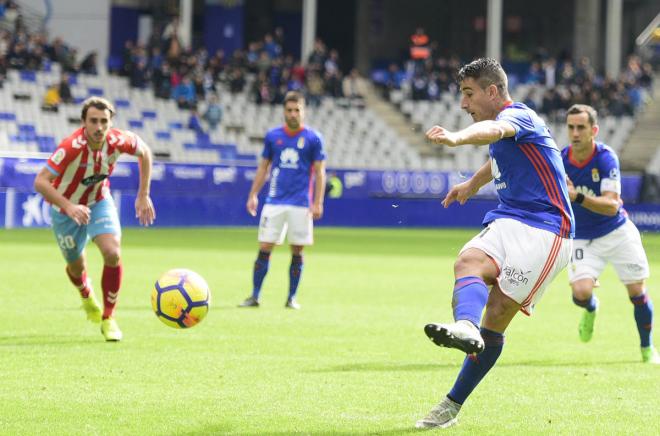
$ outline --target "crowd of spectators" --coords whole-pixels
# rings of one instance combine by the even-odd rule
[[[645,94],[652,85],[653,69],[650,63],[643,63],[637,55],[630,55],[622,72],[617,78],[610,78],[598,73],[588,58],[584,57],[576,61],[564,55],[560,58],[550,57],[541,50],[533,58],[530,62],[524,63],[527,67],[521,72],[509,74],[510,88],[514,89],[519,84],[527,85],[528,93],[524,97],[524,102],[534,109],[554,119],[563,118],[565,109],[575,103],[585,103],[593,106],[601,115],[624,116],[632,116],[643,106]],[[414,100],[439,100],[444,92],[458,92],[454,77],[463,62],[458,56],[440,53],[438,43],[421,37],[424,33],[423,29],[417,29],[411,38],[412,42],[410,56],[402,62],[390,64],[386,71],[381,71],[375,78],[387,99],[392,90],[403,90],[407,98]],[[423,41],[425,51],[420,51],[421,42]]]
[[[340,56],[337,50],[327,48],[323,41],[317,40],[305,66],[292,55],[284,52],[283,47],[284,36],[282,28],[277,28],[271,33],[266,34],[261,40],[250,42],[245,49],[238,49],[228,56],[221,49],[211,55],[203,48],[191,50],[183,48],[177,34],[178,20],[174,25],[166,27],[161,33],[157,27],[146,45],[135,44],[131,41],[126,43],[119,73],[129,78],[131,86],[138,88],[153,88],[155,95],[160,98],[173,98],[181,109],[196,109],[199,102],[210,103],[213,97],[215,106],[220,93],[219,83],[223,83],[232,94],[247,92],[252,100],[259,104],[281,104],[287,91],[296,90],[304,93],[310,105],[318,105],[324,97],[346,97],[359,103],[363,99],[367,82],[356,70],[344,77],[340,67]],[[218,123],[207,121],[213,125]]]

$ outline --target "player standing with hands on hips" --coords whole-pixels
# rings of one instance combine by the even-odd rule
[[[448,427],[457,423],[457,415],[468,396],[496,362],[504,346],[504,332],[518,310],[529,315],[551,281],[569,262],[573,232],[573,220],[565,174],[558,148],[543,120],[524,104],[512,102],[509,97],[507,77],[500,64],[494,59],[480,58],[462,67],[457,76],[462,95],[461,108],[471,115],[475,123],[461,131],[452,132],[435,125],[425,134],[432,143],[457,147],[464,144],[489,145],[490,159],[468,180],[452,187],[443,201],[445,208],[457,201],[462,205],[493,179],[500,203],[498,208],[487,213],[483,221],[487,227],[463,247],[454,266],[455,283],[452,304],[455,323],[425,325],[425,333],[436,345],[460,349],[467,355],[453,387],[444,399],[416,424],[417,428]]]
[[[262,284],[268,270],[271,252],[276,244],[281,244],[287,232],[292,255],[289,273],[289,290],[285,307],[291,309],[300,309],[296,296],[303,268],[303,258],[302,253],[304,246],[313,244],[313,219],[320,219],[323,214],[323,204],[326,185],[325,156],[322,137],[318,132],[303,125],[305,104],[303,96],[299,92],[291,91],[284,96],[284,113],[285,125],[272,129],[266,134],[262,156],[246,204],[247,211],[253,216],[257,215],[258,196],[270,172],[270,182],[267,199],[261,213],[258,236],[259,244],[259,252],[253,268],[253,293],[238,307],[259,307],[259,300]]]
[[[107,99],[92,96],[83,103],[81,117],[83,125],[60,143],[34,181],[35,189],[52,205],[51,214],[53,229],[58,244],[67,263],[66,272],[70,280],[79,291],[87,317],[91,322],[101,322],[101,331],[107,341],[118,341],[122,339],[122,333],[114,317],[122,276],[122,264],[120,258],[121,229],[117,210],[110,192],[108,178],[112,173],[118,158],[123,152],[138,157],[140,173],[139,186],[135,202],[136,216],[141,224],[147,226],[154,222],[155,212],[150,196],[152,154],[148,146],[134,133],[113,128],[111,123],[116,110]],[[88,273],[84,250],[89,239],[93,240],[103,256],[104,266],[102,276],[103,312],[96,301]]]
[[[579,337],[585,343],[592,339],[594,324],[599,303],[593,292],[594,287],[599,286],[598,279],[608,262],[612,262],[620,280],[625,286],[634,309],[634,315],[640,339],[642,362],[660,364],[660,356],[652,343],[653,305],[645,287],[645,281],[649,276],[649,265],[638,229],[627,217],[620,198],[621,188],[619,161],[614,151],[606,145],[595,141],[599,129],[596,110],[589,105],[577,104],[570,107],[567,113],[567,126],[570,145],[562,150],[563,161],[569,180],[569,196],[574,205],[576,228],[573,254],[569,271],[569,279],[575,304],[585,309],[579,325]]]

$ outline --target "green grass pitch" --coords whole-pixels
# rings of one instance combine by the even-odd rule
[[[256,229],[226,228],[218,229],[125,229],[123,245],[124,280],[116,317],[125,335],[121,343],[105,343],[97,325],[86,322],[76,292],[65,278],[63,262],[50,230],[0,230],[0,305],[0,434],[17,435],[147,435],[196,435],[219,434],[256,435],[384,435],[415,434],[414,423],[449,391],[463,359],[461,352],[435,347],[422,333],[425,322],[451,320],[452,264],[459,249],[477,230],[390,230],[316,228],[316,245],[306,251],[299,300],[303,307],[299,312],[284,309],[288,283],[289,248],[279,247],[273,254],[259,309],[235,308],[250,293],[252,265],[257,252]],[[633,308],[610,266],[598,291],[601,305],[593,341],[586,345],[578,341],[577,328],[580,312],[572,303],[565,273],[557,277],[530,319],[519,313],[508,330],[506,344],[499,362],[466,402],[457,427],[446,430],[446,434],[660,434],[660,368],[641,364]],[[192,268],[208,280],[213,294],[212,307],[205,321],[190,330],[174,330],[160,323],[150,309],[150,291],[161,272],[174,267]],[[660,309],[660,235],[642,235],[651,263],[650,293]],[[99,295],[101,259],[95,246],[89,245],[89,270]]]

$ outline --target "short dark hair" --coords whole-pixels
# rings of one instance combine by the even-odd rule
[[[100,97],[94,96],[84,100],[81,113],[81,119],[85,122],[88,109],[91,107],[101,110],[109,110],[111,119],[116,113],[114,106],[107,99]]]
[[[473,78],[483,90],[491,85],[495,85],[498,89],[501,95],[508,96],[508,81],[507,76],[500,63],[496,60],[492,58],[479,58],[463,66],[459,71],[457,75],[457,82],[461,82],[468,78]]]
[[[283,103],[283,105],[285,105],[289,102],[293,102],[298,103],[305,104],[305,100],[304,96],[300,93],[296,91],[288,91],[285,95]]]
[[[586,113],[589,121],[592,126],[598,124],[598,119],[597,112],[592,106],[584,104],[574,104],[568,109],[567,114],[568,115]]]

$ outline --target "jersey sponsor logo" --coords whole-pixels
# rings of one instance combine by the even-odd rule
[[[297,142],[297,148],[299,149],[303,149],[305,145],[305,139],[304,137],[300,137]]]
[[[499,180],[502,176],[500,169],[495,158],[491,158],[491,172],[492,176],[495,180]],[[496,182],[494,185],[496,190],[500,190],[508,188],[507,187],[507,185],[505,181],[501,181],[503,182]]]
[[[526,272],[521,269],[509,266],[507,266],[502,270],[502,274],[504,278],[510,285],[514,286],[526,285],[529,283],[529,279],[526,275],[532,272],[531,270]]]
[[[491,172],[494,179],[500,179],[501,177],[501,172],[495,158],[491,158]]]
[[[93,175],[82,179],[81,183],[86,186],[89,186],[97,183],[102,181],[108,177],[108,175],[106,174],[95,174]]]
[[[282,139],[277,139],[275,143],[277,145],[282,145],[283,143]]]
[[[62,162],[66,155],[66,150],[63,148],[59,148],[53,155],[51,158],[52,162],[58,165]]]
[[[287,168],[296,169],[298,168],[299,154],[295,149],[291,148],[286,148],[288,149],[283,150],[280,156],[280,161],[279,168]]]
[[[599,182],[600,180],[600,176],[599,172],[597,168],[592,168],[591,174],[593,183],[594,182]]]

